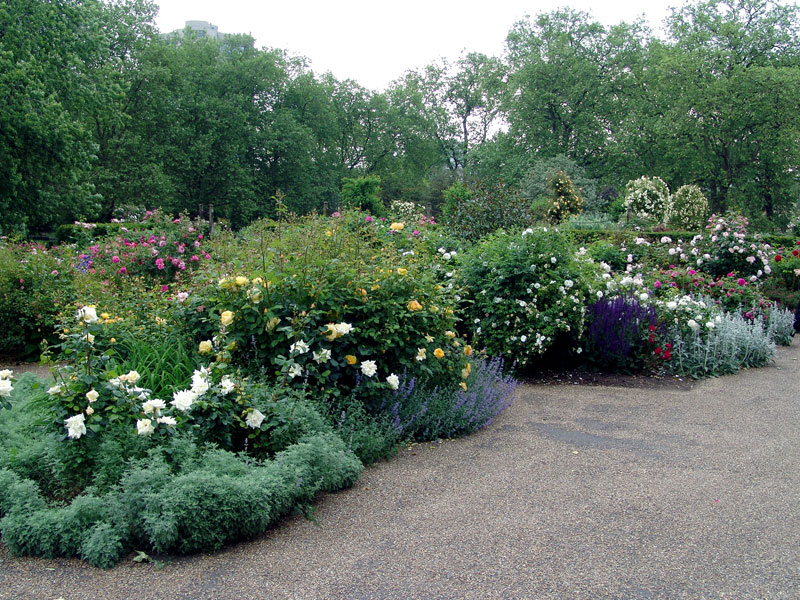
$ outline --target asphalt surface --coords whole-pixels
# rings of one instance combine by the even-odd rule
[[[319,498],[314,522],[299,516],[290,518],[262,537],[209,556],[161,557],[165,564],[124,562],[107,572],[78,561],[15,558],[0,550],[0,598],[5,599],[347,599],[558,599],[800,598],[800,468],[798,391],[800,387],[800,348],[779,349],[776,365],[699,383],[689,389],[655,383],[648,387],[543,385],[523,386],[514,404],[492,426],[466,439],[409,447],[392,460],[368,469],[353,489]]]

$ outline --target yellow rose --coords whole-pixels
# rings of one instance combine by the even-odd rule
[[[417,311],[422,309],[423,308],[421,304],[416,300],[413,300],[408,303],[407,307],[409,311]]]
[[[405,226],[403,222],[394,222],[390,225],[390,229],[394,231],[399,231],[403,230]]]
[[[234,318],[234,312],[227,310],[222,312],[220,316],[220,321],[223,326],[228,326],[233,322]]]
[[[253,283],[254,285],[263,286],[263,280],[261,277],[257,277],[253,279]]]
[[[353,355],[346,355],[346,360],[349,365],[355,365],[357,362],[357,358]]]
[[[331,237],[333,234],[334,233],[330,230],[326,230],[325,234],[327,237]]]
[[[339,337],[340,335],[334,323],[328,323],[326,326],[326,333],[323,333],[328,341],[332,341]]]
[[[470,344],[464,347],[464,353],[466,356],[470,356],[473,354],[473,350]]]
[[[110,314],[106,312],[104,312],[100,314],[100,318],[104,320],[106,320],[110,319]]]
[[[438,359],[440,359],[444,357],[444,351],[440,348],[436,348],[434,351],[434,356]]]
[[[469,376],[471,372],[471,363],[467,363],[467,365],[463,368],[461,372],[461,377],[466,380]]]
[[[238,286],[244,286],[248,284],[249,282],[248,278],[247,278],[243,276],[237,276],[235,279],[235,284]]]
[[[198,352],[201,354],[207,354],[211,352],[212,348],[212,342],[208,340],[204,340],[206,341],[201,341],[199,345]]]
[[[275,317],[269,319],[265,325],[265,331],[270,332],[274,331],[280,320],[279,318]]]
[[[445,334],[445,336],[449,338],[453,338],[455,337],[455,333],[452,331],[446,331]]]
[[[408,274],[408,273],[407,269],[403,268],[398,268],[397,270],[398,274],[404,276]]]
[[[233,284],[232,280],[227,278],[223,278],[219,280],[218,284],[221,289],[226,289],[230,288]]]
[[[463,391],[467,391],[467,386],[465,382],[461,382],[460,385],[460,386]]]

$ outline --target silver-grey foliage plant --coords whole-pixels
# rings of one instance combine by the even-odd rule
[[[776,345],[762,321],[758,320],[748,320],[737,314],[726,313],[717,319],[712,328],[706,327],[688,333],[676,327],[671,330],[670,337],[673,341],[672,359],[669,363],[671,370],[678,375],[696,378],[734,373],[743,368],[764,366],[775,358]]]

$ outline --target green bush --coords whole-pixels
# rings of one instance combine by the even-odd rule
[[[517,228],[524,227],[530,223],[531,219],[528,200],[521,196],[518,191],[501,181],[495,183],[479,182],[470,187],[468,194],[464,193],[463,186],[453,191],[453,197],[459,199],[451,203],[449,195],[446,206],[445,221],[455,234],[466,238],[471,241],[475,241],[500,228]]]
[[[0,244],[0,319],[4,324],[4,331],[0,339],[0,354],[10,355],[22,360],[38,357],[41,341],[46,340],[51,343],[57,340],[58,313],[69,306],[75,296],[73,284],[73,271],[68,253],[63,252],[58,249],[49,250],[40,245],[32,244],[10,245]]]
[[[386,212],[380,197],[381,193],[380,184],[380,177],[376,175],[369,175],[355,178],[343,178],[340,196],[341,205],[344,210],[357,210],[364,211],[376,216],[383,216]]]
[[[464,255],[462,274],[464,286],[469,290],[470,301],[465,314],[467,325],[471,327],[477,343],[485,347],[490,355],[501,356],[516,362],[517,367],[524,367],[545,353],[559,341],[565,341],[571,348],[582,333],[588,285],[582,276],[571,242],[565,234],[545,229],[529,229],[519,234],[500,232],[487,238]]]
[[[393,245],[383,245],[377,237],[382,231],[357,216],[357,224],[347,216],[337,219],[305,219],[277,233],[265,233],[262,244],[270,248],[251,264],[249,275],[232,275],[221,279],[218,286],[186,302],[186,317],[199,324],[189,326],[207,337],[196,342],[208,342],[217,363],[232,362],[252,374],[296,386],[306,382],[316,395],[345,394],[357,385],[371,390],[378,396],[387,389],[386,376],[408,370],[420,377],[454,381],[464,359],[452,335],[456,325],[454,291],[440,284],[439,275],[429,268],[429,260],[420,262],[413,253],[399,254]],[[195,308],[200,305],[207,307],[201,314]]]
[[[353,484],[364,467],[340,439],[330,433],[304,437],[269,461],[245,460],[229,452],[192,446],[187,450],[183,441],[151,451],[148,458],[133,462],[117,488],[102,496],[87,493],[60,507],[48,507],[34,483],[6,470],[0,470],[0,530],[5,547],[14,555],[26,554],[48,557],[77,555],[102,568],[111,567],[135,547],[150,551],[183,553],[217,550],[227,543],[259,535],[291,509],[309,503],[319,491],[335,491]]]

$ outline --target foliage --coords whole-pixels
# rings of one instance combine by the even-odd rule
[[[0,339],[0,354],[10,355],[22,360],[38,356],[42,340],[55,341],[59,313],[74,299],[73,274],[70,264],[70,254],[63,249],[49,250],[38,244],[23,244],[17,245],[0,243],[0,317],[5,325],[4,335]]]
[[[422,441],[466,435],[487,426],[512,402],[518,383],[513,377],[504,373],[504,361],[499,358],[490,359],[476,358],[470,365],[469,371],[462,374],[464,381],[460,388],[435,387],[417,385],[415,378],[404,379],[396,390],[387,395],[382,411],[391,421],[398,435],[404,438]]]
[[[692,245],[697,247],[702,261],[698,263],[703,270],[714,276],[719,277],[731,272],[737,273],[750,279],[760,277],[765,274],[770,274],[772,269],[769,258],[770,247],[762,243],[759,236],[748,231],[748,220],[742,216],[735,214],[713,215],[709,218],[705,234],[693,241]]]
[[[729,313],[716,318],[704,327],[693,328],[690,332],[677,328],[670,329],[669,336],[672,340],[672,360],[668,363],[671,371],[678,375],[698,378],[733,373],[743,368],[763,366],[773,360],[775,352],[775,344],[770,338],[761,320],[749,320],[737,314]]]
[[[347,210],[361,210],[377,216],[383,216],[386,212],[380,197],[381,193],[380,184],[380,177],[375,175],[352,178],[344,178],[342,181],[342,187],[340,195],[341,207]]]
[[[552,224],[558,224],[572,216],[579,214],[582,210],[585,201],[578,191],[575,190],[571,179],[567,173],[563,171],[558,171],[551,176],[548,182],[551,192],[550,205],[548,211],[548,218]]]
[[[181,552],[213,551],[232,541],[251,538],[262,533],[274,522],[294,507],[308,503],[318,491],[333,491],[352,485],[363,467],[338,438],[328,434],[308,436],[288,448],[271,461],[251,461],[225,451],[189,446],[180,441],[153,451],[145,458],[131,463],[117,488],[101,496],[81,495],[64,507],[47,507],[35,485],[7,470],[0,470],[4,491],[0,496],[0,527],[5,545],[13,555],[28,554],[47,557],[80,555],[96,566],[109,568],[135,547],[160,552]]]
[[[684,185],[671,195],[668,206],[666,221],[669,226],[676,229],[691,230],[700,229],[706,221],[709,210],[708,201],[698,186],[694,185]]]
[[[198,324],[189,326],[202,335],[196,342],[208,341],[219,364],[230,360],[255,374],[296,386],[307,382],[315,393],[326,395],[343,393],[359,385],[367,396],[385,388],[387,376],[407,370],[424,379],[454,380],[464,361],[460,340],[453,338],[456,324],[454,290],[440,284],[436,273],[417,261],[413,251],[397,252],[396,239],[416,240],[402,222],[388,225],[377,220],[367,221],[361,213],[355,213],[327,221],[311,217],[275,230],[251,229],[260,239],[245,274],[232,274],[221,279],[218,285],[187,301],[184,314]],[[201,314],[195,309],[200,306],[208,307]],[[243,257],[250,252],[245,245]]]
[[[464,256],[461,276],[465,287],[469,290],[470,301],[466,308],[465,320],[475,338],[475,343],[486,348],[491,355],[505,357],[516,362],[518,369],[530,365],[534,359],[544,354],[562,338],[573,341],[580,337],[583,327],[588,284],[584,281],[568,238],[560,232],[544,229],[526,229],[521,235],[499,232],[488,237]]]
[[[446,223],[456,234],[473,241],[502,228],[518,228],[529,223],[530,215],[527,201],[514,189],[501,180],[494,183],[476,182],[469,190],[469,194],[464,194],[463,189],[455,189],[453,199],[459,200],[453,205],[447,203]]]
[[[664,224],[667,217],[670,197],[667,185],[661,178],[644,176],[638,179],[629,181],[625,189],[624,207],[639,219],[656,224]]]
[[[632,295],[624,295],[616,297],[605,297],[588,306],[586,317],[585,340],[583,358],[597,369],[630,372],[645,370],[654,355],[669,361],[669,349],[665,353],[656,341],[658,319],[655,307],[646,302],[642,304],[639,299]]]

